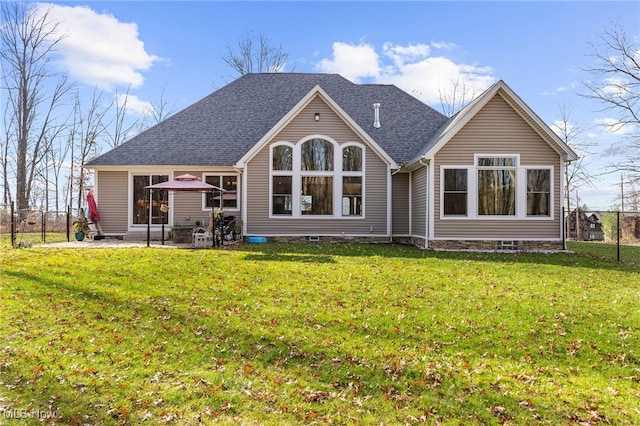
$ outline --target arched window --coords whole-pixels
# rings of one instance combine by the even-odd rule
[[[361,147],[352,145],[343,148],[343,171],[362,171],[362,155],[363,151]]]
[[[334,164],[333,145],[329,141],[319,138],[315,138],[307,141],[302,144],[301,153],[301,170],[310,171],[330,171],[334,170]]]
[[[284,171],[288,171],[292,170],[293,165],[292,161],[293,155],[293,149],[291,146],[283,145],[278,145],[273,147],[272,154],[272,170]]]
[[[334,217],[341,216],[363,216],[364,147],[356,143],[348,143],[342,147],[336,142],[320,136],[311,136],[303,139],[296,145],[283,141],[272,145],[270,154],[271,192],[271,216],[285,216],[297,217],[312,216]]]
[[[302,142],[300,150],[301,190],[301,215],[333,215],[334,211],[333,207],[334,201],[333,197],[334,193],[334,176],[331,172],[335,169],[334,164],[334,146],[330,141],[320,138],[315,138]],[[318,172],[324,172],[319,175]]]

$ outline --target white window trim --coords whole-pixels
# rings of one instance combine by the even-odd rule
[[[202,182],[206,182],[206,177],[216,176],[221,178],[225,176],[234,176],[237,178],[237,182],[236,197],[237,195],[236,207],[232,208],[228,207],[224,207],[224,212],[240,212],[241,208],[240,207],[240,174],[232,172],[204,172],[201,177]],[[201,208],[203,212],[208,212],[213,209],[206,206],[206,199],[207,193],[203,191],[201,201]],[[214,205],[213,207],[219,207]]]
[[[366,148],[364,144],[357,142],[348,142],[340,144],[334,139],[326,135],[318,134],[312,134],[304,137],[294,144],[288,141],[277,141],[269,146],[269,219],[298,219],[321,220],[331,219],[360,220],[365,219],[366,205],[365,191],[366,187]],[[303,215],[300,203],[302,176],[324,176],[333,178],[333,215]],[[334,171],[313,171],[301,170],[301,153],[302,145],[312,139],[324,139],[332,144],[334,151]],[[342,215],[342,196],[343,190],[342,185],[343,177],[358,176],[362,177],[362,215]],[[292,215],[281,215],[273,214],[273,176],[292,176]],[[343,171],[342,150],[350,146],[356,146],[362,149],[362,171]],[[292,148],[292,170],[273,170],[273,148],[284,145]]]
[[[175,173],[158,170],[150,169],[146,170],[129,171],[128,176],[127,215],[128,231],[138,231],[142,228],[150,227],[150,229],[161,229],[162,224],[133,224],[133,192],[134,191],[133,184],[134,176],[141,176],[166,175],[169,180],[173,179]],[[167,219],[169,224],[173,223],[173,209],[171,208],[173,205],[173,193],[169,191],[167,200],[170,206],[168,218]],[[168,226],[166,223],[164,227]]]
[[[524,166],[520,164],[520,154],[488,153],[474,154],[474,165],[456,165],[452,164],[440,165],[440,181],[439,186],[440,200],[439,205],[440,220],[485,220],[489,221],[493,220],[508,221],[518,220],[535,221],[545,221],[554,220],[555,214],[555,169],[554,165],[528,165]],[[512,157],[517,159],[515,167],[507,166],[503,168],[516,170],[516,215],[478,215],[477,209],[478,197],[477,178],[478,170],[496,169],[493,167],[478,167],[478,159],[488,157]],[[550,216],[527,216],[527,171],[531,169],[539,170],[541,169],[550,170]],[[444,174],[445,169],[467,169],[467,215],[444,215]]]
[[[468,219],[470,216],[471,207],[470,204],[470,186],[471,188],[470,181],[471,177],[473,168],[468,165],[462,165],[458,166],[454,165],[440,165],[440,219]],[[446,215],[444,211],[444,201],[445,187],[444,183],[445,177],[445,170],[449,169],[462,169],[467,170],[467,189],[466,193],[467,197],[467,211],[465,215]]]
[[[554,218],[555,205],[554,204],[554,177],[555,173],[554,166],[546,165],[534,166],[536,165],[528,165],[526,166],[522,166],[519,172],[523,175],[518,179],[523,182],[523,194],[519,194],[523,197],[522,203],[523,209],[522,215],[528,220],[550,220]],[[548,216],[536,215],[527,215],[527,170],[549,170],[550,174],[549,209],[550,213]]]

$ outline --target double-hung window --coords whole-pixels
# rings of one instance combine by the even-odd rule
[[[292,215],[293,191],[293,146],[289,145],[277,145],[272,147],[271,151],[272,189],[272,197],[271,202],[273,215]]]
[[[443,195],[443,211],[444,215],[459,216],[466,216],[468,213],[467,209],[468,181],[467,177],[468,173],[467,169],[459,168],[452,168],[450,169],[444,169],[444,180],[443,184],[444,188]]]
[[[551,212],[550,204],[551,204],[551,169],[527,169],[527,216],[550,216]]]
[[[363,151],[362,147],[355,145],[349,145],[342,148],[342,216],[362,216],[363,187]]]
[[[214,207],[220,207],[232,210],[238,209],[238,175],[205,175],[204,178],[205,182],[223,190],[222,198],[219,191],[216,191],[205,193],[205,209],[210,209]]]

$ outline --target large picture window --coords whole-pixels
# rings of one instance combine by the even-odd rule
[[[333,215],[333,177],[319,176],[302,176],[301,204],[301,211],[303,215]]]
[[[349,143],[341,146],[334,142],[320,137],[313,137],[296,143],[282,142],[272,145],[270,158],[271,178],[271,215],[296,217],[311,216],[347,217],[356,216],[362,217],[364,208],[364,147],[356,143]]]
[[[478,215],[493,215],[512,216],[516,214],[516,169],[517,159],[514,157],[478,157]]]
[[[133,185],[132,214],[133,212],[132,223],[136,225],[148,224],[149,207],[148,192],[150,191],[144,187],[168,181],[169,175],[133,175]],[[151,208],[152,224],[157,224],[168,223],[168,214],[163,214],[160,209],[161,204],[167,202],[166,198],[166,191],[152,191]]]

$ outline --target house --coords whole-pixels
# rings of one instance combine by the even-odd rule
[[[566,221],[568,229],[567,234],[567,238],[575,240],[588,241],[604,241],[604,234],[601,220],[597,213],[593,212],[588,212],[579,208],[577,209],[573,209],[568,216]]]
[[[393,85],[355,84],[335,74],[270,73],[245,75],[87,164],[94,171],[96,193],[104,233],[132,238],[145,233],[147,221],[146,187],[187,172],[227,191],[223,197],[225,214],[241,219],[244,236],[263,236],[273,240],[284,240],[406,242],[429,248],[526,249],[562,249],[563,220],[561,208],[565,164],[578,157],[503,81],[499,81],[450,119]],[[210,209],[221,201],[210,194],[176,192],[167,194],[153,194],[152,228],[158,232],[163,219],[167,229],[207,219]],[[163,202],[171,206],[168,215],[161,215],[157,210]]]

